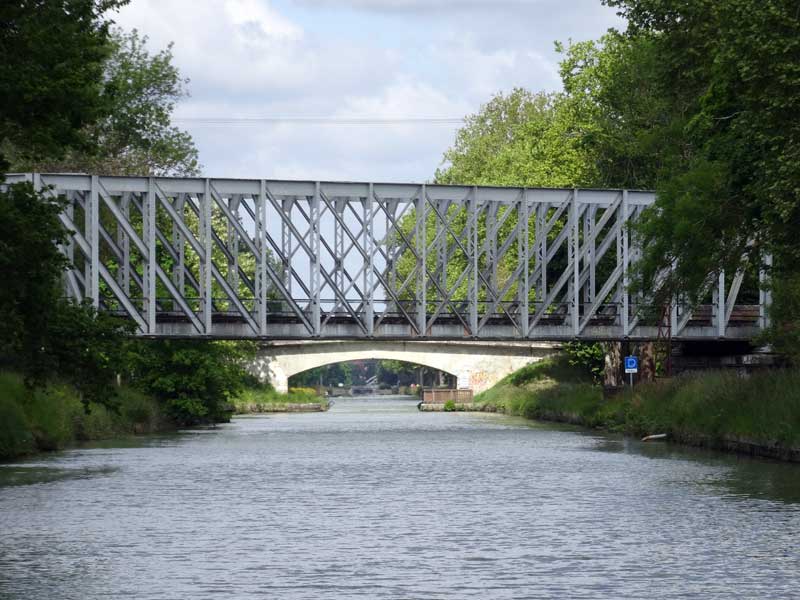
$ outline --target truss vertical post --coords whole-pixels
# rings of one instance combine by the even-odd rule
[[[68,235],[66,241],[58,247],[62,253],[67,259],[69,264],[63,275],[63,282],[67,297],[80,302],[81,295],[76,282],[74,262],[74,251],[75,243],[72,235]],[[74,200],[71,193],[67,193],[66,196],[67,203],[64,211],[70,221],[74,223]],[[27,180],[31,182],[36,192],[40,193],[42,189],[41,178],[38,173],[33,173]]]
[[[172,279],[179,292],[185,296],[184,273],[184,244],[182,235],[178,223],[172,222],[172,243],[178,256],[178,260],[173,264],[172,273]],[[183,194],[176,194],[173,204],[175,211],[182,219],[184,212],[184,198]],[[169,202],[169,197],[164,200]]]
[[[629,208],[628,207],[628,191],[623,189],[623,195],[621,207],[621,218],[620,227],[622,238],[622,256],[623,278],[622,303],[622,325],[623,337],[628,337],[630,332],[630,318],[629,314],[630,310],[629,285],[629,232],[627,226]]]
[[[678,329],[678,311],[677,307],[678,299],[677,295],[673,295],[670,305],[670,335]]]
[[[470,236],[471,262],[471,277],[469,293],[470,328],[473,337],[477,337],[478,333],[478,304],[479,296],[478,292],[479,268],[479,263],[478,258],[479,252],[478,219],[478,190],[477,186],[473,186],[469,203],[469,211],[468,220],[471,228],[469,232]]]
[[[584,223],[583,236],[584,244],[588,244],[586,252],[586,262],[589,272],[588,284],[584,287],[584,302],[590,304],[594,302],[596,291],[596,266],[595,261],[596,239],[594,230],[597,206],[593,204],[587,207],[584,216]]]
[[[426,209],[427,198],[426,185],[422,184],[418,196],[416,206],[416,216],[415,239],[420,263],[418,265],[418,278],[416,295],[417,305],[417,315],[418,329],[421,336],[427,336],[427,308],[426,304],[427,264],[426,256],[427,252]]]
[[[535,303],[544,303],[547,296],[547,270],[548,266],[547,255],[547,238],[546,227],[548,208],[549,204],[542,202],[537,207],[535,230],[537,253],[537,266],[539,266],[540,275],[536,285],[536,292]]]
[[[70,234],[64,248],[65,254],[69,262],[68,270],[66,274],[67,276],[74,275],[75,269],[74,256],[75,244],[74,239]],[[67,215],[71,222],[74,222],[74,202],[73,198],[67,195],[68,203],[65,210]],[[75,289],[71,297],[76,301],[80,300],[79,290]],[[36,188],[40,192],[40,186]],[[125,293],[129,293],[127,289]]]
[[[321,328],[321,282],[320,259],[320,183],[316,181],[314,194],[311,200],[310,212],[311,244],[312,256],[310,257],[311,283],[312,320],[313,332],[314,337],[319,337]]]
[[[344,256],[344,234],[343,227],[340,220],[344,217],[345,201],[337,197],[334,201],[334,209],[336,213],[336,217],[333,224],[334,230],[333,232],[334,236],[334,267],[334,281],[336,286],[341,290],[346,289],[343,260]]]
[[[284,284],[291,298],[292,295],[292,279],[293,281],[291,266],[290,262],[292,253],[292,246],[291,231],[288,223],[291,219],[292,207],[292,200],[288,198],[283,198],[281,205],[282,212],[281,227],[281,249],[284,258],[282,262],[282,270],[284,278]]]
[[[763,264],[759,270],[759,325],[762,330],[770,327],[770,321],[769,310],[772,303],[772,293],[769,287],[769,275],[767,271],[772,265],[773,258],[771,254],[766,254],[763,259]]]
[[[391,226],[388,224],[396,219],[397,200],[387,200],[387,209],[392,218],[388,218],[387,229],[384,240],[384,246],[387,252],[387,262],[386,266],[388,287],[395,295],[397,291],[397,276],[395,263],[400,253],[399,249],[395,251],[390,245],[390,243],[397,243],[394,239],[393,234],[390,236]],[[399,306],[392,300],[386,305],[386,311],[391,314],[399,311]],[[373,189],[372,200],[376,198],[375,194]]]
[[[485,235],[484,244],[485,265],[486,279],[489,285],[487,291],[486,298],[488,311],[489,307],[493,306],[496,300],[497,282],[497,273],[496,256],[497,244],[496,240],[497,236],[496,226],[497,218],[497,203],[490,203],[486,209]]]
[[[202,196],[198,195],[199,208],[201,216],[202,244],[204,255],[200,257],[202,281],[200,282],[201,290],[204,331],[205,335],[212,335],[212,310],[213,306],[212,275],[213,247],[212,234],[210,181],[207,177],[204,181],[204,189]]]
[[[155,183],[153,178],[149,176],[148,180],[144,222],[145,242],[147,249],[145,286],[146,310],[146,319],[149,334],[156,333],[156,304],[157,300],[156,279],[157,258],[156,251],[156,202]]]
[[[89,253],[83,256],[83,301],[91,301],[90,285],[92,274],[91,247],[92,240],[90,227],[91,215],[91,207],[87,194],[82,193],[76,196],[76,205],[83,210],[84,226],[84,234],[88,247]]]
[[[715,324],[717,329],[717,333],[718,337],[725,337],[726,324],[725,321],[725,275],[724,271],[719,272],[717,287],[714,293]]]
[[[121,252],[121,263],[118,267],[117,276],[117,281],[126,295],[130,296],[130,241],[121,223],[116,222],[117,238],[117,244]],[[120,210],[126,221],[130,220],[130,192],[122,192],[120,199]]]
[[[571,254],[573,271],[572,292],[572,326],[574,335],[578,336],[580,332],[580,263],[579,259],[580,253],[580,228],[578,188],[573,190],[570,216],[572,225],[572,250]]]
[[[364,249],[368,258],[368,264],[365,273],[365,282],[364,280],[366,308],[365,314],[367,335],[372,338],[374,332],[374,258],[375,250],[374,243],[373,200],[374,192],[373,187],[373,183],[369,183],[368,188],[368,194],[364,201],[363,207],[364,211],[364,232],[365,242]]]
[[[267,251],[266,212],[267,197],[265,180],[261,179],[259,183],[259,194],[256,200],[256,229],[258,242],[257,246],[259,253],[257,261],[256,288],[256,299],[258,307],[258,319],[259,333],[262,337],[267,335],[267,320],[268,300],[267,293],[268,289],[267,278],[267,262],[268,258]]]
[[[448,246],[447,233],[439,237],[437,248],[437,270],[439,278],[439,284],[442,290],[447,290],[448,286],[447,275],[447,264]],[[437,200],[437,208],[440,214],[446,219],[449,206],[449,202],[445,200]],[[442,223],[441,227],[444,228]]]
[[[228,261],[228,269],[227,278],[232,289],[238,292],[239,276],[238,272],[239,262],[239,244],[238,233],[233,223],[226,219],[226,244],[231,257]],[[227,199],[229,209],[234,218],[238,218],[239,204],[240,200],[238,195],[232,195]],[[225,202],[225,198],[220,198],[221,202]]]
[[[529,335],[529,213],[528,190],[523,188],[517,216],[518,264],[522,265],[521,280],[517,283],[519,308],[518,313],[521,336],[526,339]]]
[[[86,283],[87,298],[95,309],[99,309],[99,188],[98,176],[92,176],[89,202],[86,205],[86,235],[90,246],[89,271]]]

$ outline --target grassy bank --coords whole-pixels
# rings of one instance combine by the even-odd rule
[[[115,413],[100,405],[91,405],[88,415],[75,390],[66,385],[52,385],[44,389],[31,390],[25,387],[20,375],[13,373],[0,373],[0,460],[47,450],[56,450],[81,441],[101,439],[124,435],[154,432],[172,428],[156,401],[134,390],[124,387],[119,390],[119,412]]]
[[[328,405],[327,400],[318,395],[314,388],[291,388],[288,393],[280,393],[268,385],[246,388],[233,402],[236,414],[289,411],[296,410],[300,407],[311,405],[316,405],[318,410],[326,410]]]
[[[800,461],[800,370],[769,371],[742,378],[731,372],[706,372],[638,386],[634,389],[604,400],[601,388],[588,381],[560,359],[536,363],[516,372],[476,398],[477,403],[534,419],[567,422],[640,436],[665,433],[670,440],[688,444],[740,451]]]

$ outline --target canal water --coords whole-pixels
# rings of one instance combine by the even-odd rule
[[[409,598],[800,598],[800,466],[671,447],[662,443],[644,444],[620,438],[495,415],[418,412],[412,399],[339,399],[329,413],[241,417],[218,428],[81,448],[0,467],[0,599],[185,598]]]

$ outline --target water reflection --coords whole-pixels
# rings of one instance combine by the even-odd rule
[[[89,479],[112,474],[119,469],[115,467],[105,466],[91,468],[87,467],[70,469],[49,467],[45,464],[31,464],[29,465],[0,465],[0,494],[3,487],[20,486],[49,483],[71,479]]]
[[[738,454],[725,453],[709,449],[688,447],[661,441],[645,442],[617,435],[604,435],[584,433],[578,434],[588,436],[597,441],[594,449],[601,452],[630,454],[654,460],[683,461],[712,468],[713,475],[694,482],[698,485],[711,487],[717,493],[723,493],[732,497],[757,498],[787,503],[800,503],[800,465],[769,459]]]

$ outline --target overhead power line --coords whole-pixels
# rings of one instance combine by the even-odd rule
[[[286,123],[297,124],[328,125],[401,125],[414,124],[437,125],[456,125],[465,123],[465,118],[437,117],[392,117],[388,118],[366,117],[308,117],[286,116],[277,116],[273,117],[186,117],[172,119],[176,123],[189,125],[230,126],[247,126],[263,124],[282,124]]]

